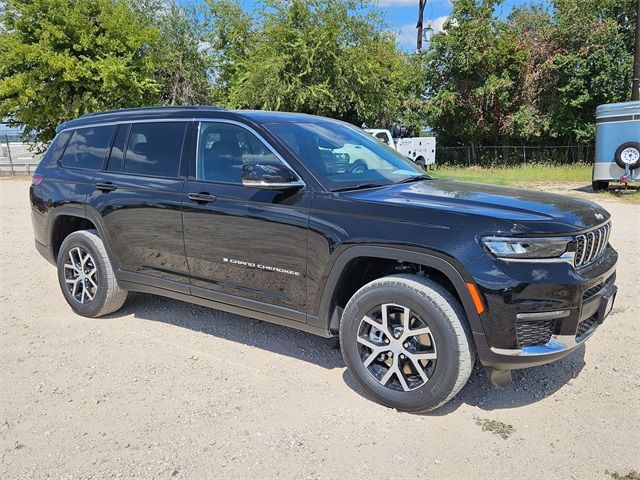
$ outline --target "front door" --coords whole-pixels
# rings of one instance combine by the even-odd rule
[[[236,122],[217,120],[199,123],[195,167],[185,186],[183,196],[183,213],[185,248],[191,276],[191,291],[193,295],[256,310],[271,311],[305,322],[307,232],[310,201],[312,194],[305,188],[292,192],[243,187],[240,176],[242,165],[254,161],[283,161],[254,130]]]

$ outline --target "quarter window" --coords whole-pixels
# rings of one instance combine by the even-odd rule
[[[133,124],[130,130],[125,157],[125,164],[124,171],[128,173],[166,177],[178,177],[182,147],[187,124],[183,122],[158,122],[156,123],[145,123]]]
[[[44,156],[52,162],[56,162],[60,159],[60,155],[61,155],[68,141],[72,134],[72,131],[64,131],[57,135],[49,146]]]
[[[212,123],[201,123],[200,128],[197,167],[197,179],[208,181],[235,184],[241,184],[241,173],[243,165],[258,162],[282,162],[279,158],[257,137],[247,129],[233,124],[210,122]]]
[[[75,130],[69,142],[61,159],[62,165],[66,167],[96,170],[101,169],[108,151],[115,128],[115,126],[105,126],[101,127],[82,128]]]

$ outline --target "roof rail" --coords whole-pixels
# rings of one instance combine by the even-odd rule
[[[198,105],[189,105],[177,106],[163,106],[141,107],[122,109],[117,109],[113,110],[89,113],[84,114],[77,118],[84,118],[117,113],[130,113],[150,111],[175,110],[226,110],[223,108],[218,106]]]

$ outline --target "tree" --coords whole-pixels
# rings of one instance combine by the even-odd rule
[[[518,115],[518,99],[522,78],[522,72],[527,56],[526,52],[518,49],[514,31],[502,20],[492,15],[500,0],[458,0],[453,3],[453,10],[444,27],[444,32],[434,35],[431,42],[431,48],[425,56],[427,74],[426,93],[428,98],[426,106],[427,122],[439,136],[449,142],[458,141],[476,143],[494,144],[513,134],[514,115]]]
[[[155,67],[147,53],[159,36],[159,30],[153,26],[147,17],[122,0],[7,0],[0,15],[0,23],[4,27],[0,33],[0,116],[25,125],[25,135],[34,134],[38,140],[47,141],[54,137],[56,124],[85,113],[107,109],[145,105],[155,102],[160,86],[154,75]]]
[[[633,24],[635,0],[555,0],[552,20],[555,30],[554,40],[557,46],[556,53],[548,66],[550,81],[546,82],[544,93],[543,107],[550,112],[550,135],[567,141],[588,142],[593,141],[595,134],[595,109],[599,104],[626,101],[630,99],[633,62]]]
[[[211,67],[211,61],[208,53],[209,47],[203,39],[204,32],[200,23],[198,10],[182,8],[172,1],[157,6],[162,8],[145,9],[154,17],[154,23],[159,29],[159,39],[153,46],[151,54],[152,60],[157,67],[154,74],[160,86],[158,103],[173,105],[204,104],[209,103],[212,92],[212,86],[208,73]]]
[[[215,73],[216,90],[223,105],[236,108],[253,108],[302,112],[324,115],[345,120],[355,124],[388,125],[402,114],[404,100],[416,96],[419,90],[414,67],[421,67],[397,49],[394,36],[387,32],[382,21],[369,10],[364,10],[359,2],[348,0],[290,0],[267,0],[253,17],[241,11],[238,6],[226,1],[210,1],[213,14],[210,42],[214,51],[218,51]]]
[[[456,142],[485,144],[542,142],[584,143],[593,141],[595,130],[595,109],[600,104],[629,100],[633,58],[634,12],[635,0],[553,0],[546,6],[532,5],[516,8],[506,20],[495,16],[495,9],[501,0],[454,0],[452,14],[443,32],[432,37],[431,49],[425,56],[426,70],[426,120],[446,143]]]

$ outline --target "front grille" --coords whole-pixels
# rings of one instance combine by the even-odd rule
[[[556,324],[556,320],[548,320],[544,321],[520,321],[516,322],[516,332],[518,343],[521,348],[528,346],[541,345],[548,342],[554,332]]]
[[[594,328],[597,323],[597,314],[595,314],[590,317],[586,319],[579,323],[576,333],[576,340],[579,341],[588,333]]]
[[[604,251],[607,245],[611,229],[611,223],[609,222],[603,226],[584,234],[577,235],[575,239],[576,243],[575,264],[576,268],[585,266],[596,260]]]

